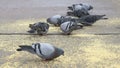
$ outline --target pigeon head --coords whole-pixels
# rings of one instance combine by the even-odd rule
[[[35,24],[29,24],[29,28],[33,28],[33,25]]]
[[[29,28],[33,29],[31,30],[36,30],[36,27],[37,23],[33,23],[35,24],[29,24]]]
[[[29,24],[29,28],[30,27],[34,24]]]
[[[56,53],[60,55],[64,55],[64,51],[62,49],[58,48],[57,49]]]
[[[91,7],[90,5],[89,7],[88,11],[89,10],[93,9],[92,5]]]
[[[50,18],[47,18],[47,22],[51,22]]]
[[[69,11],[70,10],[73,10],[73,7],[72,6],[68,6]]]

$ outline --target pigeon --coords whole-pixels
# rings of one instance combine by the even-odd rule
[[[76,22],[70,21],[69,21],[62,23],[60,26],[60,28],[65,35],[70,35],[73,30],[81,29],[83,26],[82,25],[78,25]]]
[[[49,24],[42,22],[37,22],[39,23],[29,24],[29,27],[31,29],[27,32],[32,33],[38,32],[37,33],[37,34],[42,35],[48,34],[47,33],[49,28]]]
[[[68,16],[72,16],[79,17],[79,18],[87,15],[90,15],[89,12],[84,9],[80,10],[74,11],[68,11],[67,14]]]
[[[90,5],[85,3],[81,3],[79,4],[73,4],[73,5],[68,7],[69,10],[72,10],[70,11],[68,11],[67,14],[68,16],[72,16],[81,17],[86,15],[90,15],[88,11],[89,11],[94,8]]]
[[[73,4],[72,6],[68,6],[68,9],[72,11],[75,11],[84,9],[88,11],[94,8],[93,7],[93,6],[90,5],[86,3],[82,3],[78,4]]]
[[[86,15],[88,16],[84,16],[78,19],[79,23],[83,24],[85,26],[90,26],[97,21],[101,19],[109,19],[107,18],[102,18],[107,15]]]
[[[56,26],[60,25],[59,20],[59,19],[63,17],[64,16],[59,15],[55,15],[47,19],[47,22]]]
[[[54,24],[55,26],[59,26],[63,23],[67,21],[75,21],[75,19],[68,16],[55,15],[47,19],[47,22],[51,24]]]
[[[32,54],[36,54],[37,55],[44,60],[52,60],[62,55],[64,55],[64,53],[63,49],[59,48],[56,47],[48,43],[32,43],[32,46],[25,45],[21,45],[18,47],[21,47],[16,50],[19,51],[26,51]]]

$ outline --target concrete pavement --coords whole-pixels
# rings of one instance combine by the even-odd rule
[[[65,15],[66,10],[68,5],[79,2],[79,0],[61,0],[59,1],[53,0],[50,2],[45,2],[49,0],[45,0],[42,1],[38,0],[31,0],[27,1],[23,0],[19,1],[14,0],[8,1],[10,0],[1,0],[0,3],[0,31],[0,68],[120,68],[120,17],[120,13],[118,8],[120,7],[119,3],[120,1],[119,0],[113,1],[115,0],[91,0],[93,1],[85,0],[81,0],[82,2],[86,2],[92,4],[95,8],[90,12],[93,14],[106,14],[109,19],[107,20],[102,20],[97,22],[92,26],[82,28],[84,29],[74,31],[70,36],[59,35],[57,34],[61,33],[60,29],[51,25],[50,29],[47,36],[30,35],[26,32],[29,28],[28,29],[28,24],[40,21],[45,21],[47,17],[49,17],[56,14],[60,14]],[[25,52],[17,52],[16,49],[17,49],[19,45],[23,45],[25,44],[29,45],[33,43],[34,42],[45,42],[50,43],[65,50],[65,56],[62,56],[52,61],[42,61],[38,56]]]

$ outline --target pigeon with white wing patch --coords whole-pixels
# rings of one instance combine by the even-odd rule
[[[76,21],[76,19],[68,16],[55,15],[47,19],[47,22],[56,26],[59,26],[63,23],[69,21]]]
[[[82,25],[78,25],[76,22],[70,21],[69,21],[62,23],[60,26],[60,28],[64,34],[69,35],[70,35],[73,30],[75,30],[83,28],[83,26]]]
[[[60,55],[64,55],[64,51],[63,50],[52,45],[47,43],[33,43],[32,46],[26,46],[28,45],[24,46],[26,45],[20,46],[19,45],[20,48],[16,50],[19,51],[27,51],[33,54],[36,54],[40,57],[45,60],[51,60],[56,58],[60,56]]]

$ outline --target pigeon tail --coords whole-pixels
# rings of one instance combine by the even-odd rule
[[[107,16],[105,14],[103,15],[98,15],[102,17]]]
[[[105,20],[109,18],[100,18]]]
[[[18,47],[21,47],[15,50],[20,51],[25,51],[29,52],[33,54],[35,54],[34,50],[31,46],[25,45],[21,45]]]
[[[22,49],[18,48],[20,49],[15,49],[18,51],[22,51]]]
[[[104,18],[102,17],[106,16],[104,13],[104,15],[100,15],[102,20],[103,19],[104,19],[104,20],[109,18]]]
[[[23,45],[18,46],[21,48],[17,49],[17,51],[21,51],[26,49],[33,48],[31,46]]]

